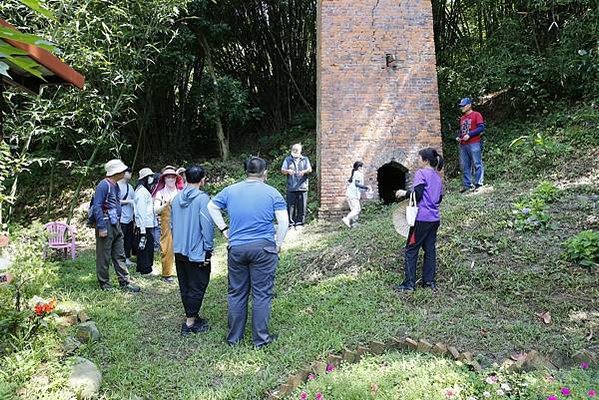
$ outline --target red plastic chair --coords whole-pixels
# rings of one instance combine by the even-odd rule
[[[54,249],[64,251],[65,256],[69,251],[71,254],[71,258],[76,259],[76,229],[73,227],[61,222],[50,222],[44,226],[49,231],[49,238],[48,247]]]

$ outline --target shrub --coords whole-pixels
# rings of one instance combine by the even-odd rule
[[[523,201],[514,204],[514,208],[511,212],[515,215],[515,220],[512,225],[519,231],[532,231],[546,227],[551,217],[546,212],[546,205],[543,200],[536,198],[531,198],[533,199]]]
[[[599,233],[591,230],[587,230],[581,232],[564,243],[565,250],[563,254],[563,257],[568,260],[583,267],[590,269],[597,266],[599,262]]]
[[[537,199],[547,203],[550,203],[556,200],[559,196],[560,192],[558,188],[552,183],[548,181],[542,181],[534,190],[531,196],[532,199]]]

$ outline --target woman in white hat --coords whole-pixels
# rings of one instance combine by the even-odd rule
[[[149,168],[144,168],[139,171],[139,178],[135,189],[134,204],[134,209],[136,226],[139,231],[139,238],[137,243],[138,253],[136,270],[143,275],[148,275],[152,272],[152,268],[154,260],[154,239],[152,231],[155,226],[156,219],[153,206],[153,201],[150,188],[153,182],[153,171]]]
[[[153,193],[154,201],[154,212],[160,216],[160,242],[162,269],[162,280],[171,284],[174,280],[175,270],[174,263],[175,259],[173,247],[173,242],[171,228],[171,203],[174,198],[184,187],[184,183],[181,177],[177,173],[173,166],[167,166],[162,169],[159,181]]]

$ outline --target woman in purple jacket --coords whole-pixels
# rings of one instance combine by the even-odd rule
[[[442,200],[443,191],[442,178],[438,172],[442,169],[444,162],[442,157],[434,148],[425,148],[419,152],[419,168],[414,177],[413,186],[418,208],[415,225],[410,228],[405,250],[405,278],[402,284],[396,286],[395,290],[400,292],[413,291],[416,285],[416,270],[419,250],[422,246],[424,250],[423,280],[422,284],[424,288],[436,289],[435,275],[436,271],[436,241],[437,233],[440,223],[440,212],[439,207]],[[411,191],[399,190],[395,194],[399,198],[411,195]]]

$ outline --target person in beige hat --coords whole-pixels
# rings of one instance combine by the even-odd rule
[[[137,244],[138,253],[136,271],[143,275],[150,275],[153,269],[154,255],[154,241],[153,230],[156,224],[156,218],[153,206],[153,201],[151,193],[154,177],[153,171],[149,168],[144,168],[139,171],[139,176],[135,190],[134,203],[134,208],[135,222],[140,235]]]
[[[131,284],[126,264],[126,259],[124,249],[124,238],[120,223],[121,209],[119,188],[117,182],[122,179],[128,167],[120,160],[114,159],[105,164],[106,177],[97,185],[91,207],[92,221],[95,225],[96,239],[96,271],[101,290],[108,290],[112,288],[109,282],[109,267],[111,260],[114,265],[120,287],[124,290],[132,292],[139,292],[141,288]]]
[[[183,179],[178,175],[174,167],[167,166],[162,169],[160,178],[158,183],[152,194],[154,199],[154,212],[160,216],[160,242],[162,270],[162,280],[171,284],[174,280],[175,270],[175,255],[173,249],[173,241],[171,229],[171,203],[174,198],[184,187]]]

